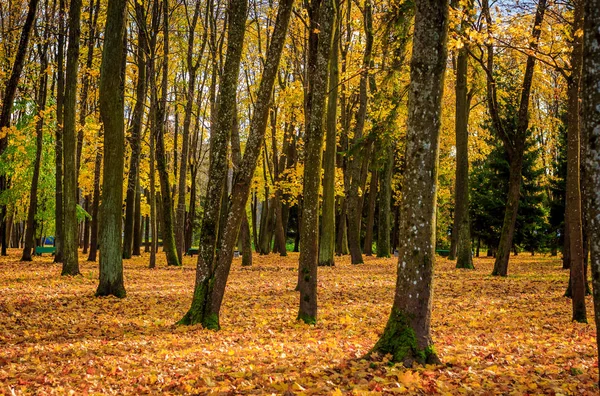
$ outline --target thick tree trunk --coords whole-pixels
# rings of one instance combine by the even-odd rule
[[[48,44],[40,45],[40,86],[37,101],[37,105],[39,116],[36,126],[36,153],[30,193],[30,202],[28,210],[24,249],[21,261],[32,261],[32,252],[35,247],[35,243],[34,239],[37,223],[35,218],[37,211],[38,186],[43,146],[43,137],[44,115],[46,104],[48,78],[46,71],[48,64],[47,54],[48,48]]]
[[[600,327],[600,194],[600,109],[598,105],[600,101],[600,0],[587,0],[585,4],[584,21],[584,39],[582,93],[583,124],[582,135],[585,148],[585,156],[584,161],[586,178],[584,182],[589,192],[585,206],[588,211],[590,248],[590,264],[592,272],[592,276],[595,318],[596,328]],[[600,337],[597,337],[597,345],[600,352]]]
[[[63,199],[64,211],[64,238],[62,275],[76,275],[80,274],[78,259],[78,233],[76,211],[77,202],[76,121],[76,102],[79,54],[80,26],[81,0],[71,0],[69,8],[69,27],[65,81],[63,146],[64,164],[64,195]]]
[[[96,292],[97,296],[113,295],[120,298],[126,295],[123,280],[122,249],[121,241],[122,225],[123,179],[124,165],[124,85],[126,57],[125,42],[125,36],[126,0],[108,0],[107,19],[104,35],[104,42],[99,89],[100,113],[104,128],[104,135],[105,159],[103,169],[102,208],[102,223],[100,229],[100,263],[99,284]]]
[[[331,45],[336,13],[336,3],[332,0],[313,0],[308,6],[308,11],[310,22],[308,66],[309,90],[307,100],[307,109],[309,116],[305,134],[305,158],[303,185],[303,200],[302,219],[300,230],[302,247],[300,252],[298,280],[298,289],[300,293],[300,300],[298,318],[308,324],[315,324],[317,317],[317,278],[319,230],[319,203],[320,181],[323,139],[324,132],[323,127],[328,84],[328,65],[330,57]]]
[[[337,146],[336,133],[337,127],[338,87],[339,81],[339,38],[340,32],[339,21],[336,21],[334,28],[334,33],[329,64],[329,92],[327,104],[326,129],[326,138],[324,158],[323,196],[322,221],[319,248],[319,266],[334,266],[335,262],[334,258],[335,252],[335,232],[336,228],[335,219],[335,186]],[[339,18],[340,13],[338,8],[337,17]]]
[[[585,299],[586,289],[583,256],[582,211],[580,180],[580,119],[579,114],[580,82],[583,58],[583,36],[574,35],[571,57],[571,74],[569,78],[567,91],[568,99],[567,166],[566,207],[568,209],[566,215],[569,232],[570,267],[570,281],[573,310],[573,321],[587,322]],[[583,28],[583,0],[575,0],[573,31],[577,31]]]
[[[433,267],[435,258],[435,223],[439,145],[439,136],[441,121],[441,102],[446,61],[446,43],[448,24],[448,2],[436,0],[417,0],[411,66],[411,81],[409,90],[405,182],[401,204],[400,231],[404,242],[400,245],[396,289],[392,311],[384,332],[372,351],[383,354],[391,353],[393,361],[401,362],[410,367],[414,361],[421,363],[435,363],[439,361],[433,346],[430,330],[432,295]]]
[[[455,256],[457,260],[456,268],[460,268],[473,269],[471,238],[469,212],[469,185],[468,181],[469,171],[468,146],[468,128],[469,102],[467,88],[468,62],[468,56],[467,49],[464,47],[459,50],[457,59],[456,82],[456,109],[455,124],[456,146],[456,170],[455,193],[455,206],[454,217],[453,238],[456,242],[456,249]]]

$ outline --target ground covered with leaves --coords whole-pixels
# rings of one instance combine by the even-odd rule
[[[490,277],[493,260],[485,258],[475,259],[476,271],[453,269],[453,263],[441,258],[437,260],[432,325],[434,340],[443,365],[408,369],[386,362],[361,359],[377,341],[390,311],[395,282],[395,259],[366,258],[365,265],[351,266],[347,258],[338,258],[334,268],[319,268],[319,323],[312,328],[295,321],[299,296],[294,292],[298,255],[292,253],[286,258],[255,255],[253,267],[241,268],[239,258],[234,262],[221,316],[222,331],[207,331],[198,326],[184,327],[173,325],[188,309],[193,289],[195,258],[185,258],[183,268],[168,268],[159,259],[159,269],[147,270],[147,256],[125,261],[126,299],[94,297],[98,274],[97,264],[81,261],[82,277],[60,277],[60,269],[48,255],[28,264],[19,262],[19,251],[12,250],[9,257],[0,258],[0,394],[150,394],[454,394],[598,394],[595,326],[570,322],[570,301],[562,296],[569,277],[557,258],[523,255],[511,258],[509,278]],[[590,299],[588,307],[590,320],[593,314]]]

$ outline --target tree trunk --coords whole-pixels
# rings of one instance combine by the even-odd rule
[[[371,173],[371,180],[369,190],[369,201],[367,209],[368,210],[366,226],[366,230],[363,250],[366,256],[372,256],[373,233],[375,216],[375,212],[377,200],[378,177],[378,173],[375,169]]]
[[[369,69],[371,66],[371,61],[373,42],[372,13],[372,6],[370,0],[366,0],[364,8],[364,23],[366,38],[365,48],[363,58],[363,68],[360,79],[359,87],[359,108],[357,112],[356,121],[354,130],[353,151],[353,156],[348,162],[348,171],[350,174],[350,186],[347,196],[347,218],[348,222],[347,226],[348,240],[352,264],[359,264],[363,263],[362,254],[360,246],[360,235],[362,212],[362,200],[359,194],[359,189],[361,185],[361,179],[362,161],[366,155],[366,146],[363,141],[363,134],[367,110]]]
[[[584,21],[584,37],[582,94],[583,123],[582,134],[585,150],[585,184],[589,192],[585,206],[588,211],[590,248],[590,262],[592,273],[594,307],[596,328],[600,327],[600,198],[598,194],[600,190],[600,135],[600,91],[600,34],[600,0],[587,0],[585,4]],[[600,352],[600,337],[597,337],[597,345]]]
[[[32,261],[32,251],[35,247],[34,235],[37,224],[35,217],[37,212],[37,194],[43,147],[43,138],[44,112],[46,107],[47,87],[48,79],[46,71],[48,64],[47,54],[48,48],[48,43],[39,46],[40,62],[40,85],[37,102],[39,118],[36,124],[36,153],[30,193],[30,202],[28,210],[27,223],[25,238],[25,242],[21,261]],[[47,38],[48,27],[43,35]]]
[[[54,263],[62,263],[63,259],[64,221],[63,206],[64,191],[63,182],[63,142],[64,108],[64,62],[65,30],[65,0],[59,0],[59,28],[57,42],[57,83],[56,106],[56,119],[55,142],[55,247],[56,249],[54,259]]]
[[[86,216],[84,222],[83,243],[83,247],[82,254],[88,254],[89,252],[90,226],[91,222],[89,217]],[[87,213],[89,213],[90,209],[91,196],[87,193],[84,199],[84,208]]]
[[[215,268],[215,258],[219,232],[220,220],[222,197],[226,185],[228,169],[227,160],[228,144],[235,119],[237,82],[239,73],[245,33],[246,14],[248,6],[247,0],[231,0],[229,6],[228,23],[227,53],[218,95],[217,112],[215,118],[214,129],[211,133],[210,144],[210,161],[208,175],[210,181],[205,198],[206,202],[200,239],[194,295],[190,309],[178,323],[183,324],[195,324],[200,323],[206,328],[219,329],[218,312],[211,312],[210,295],[215,286],[213,279]],[[237,231],[235,236],[237,240]]]
[[[63,150],[64,160],[64,195],[63,199],[64,211],[64,238],[62,275],[76,275],[80,274],[78,259],[78,224],[76,214],[77,200],[76,125],[75,121],[76,111],[76,100],[78,73],[80,28],[81,0],[71,0],[69,8],[69,26],[65,85],[64,108]]]
[[[141,204],[141,194],[142,192],[140,186],[139,173],[136,182],[136,193],[134,213],[135,213],[134,225],[133,236],[133,241],[132,256],[141,256],[142,232],[142,227]]]
[[[310,20],[308,67],[309,88],[307,100],[308,121],[305,134],[305,158],[303,185],[302,221],[300,229],[302,248],[300,252],[298,280],[298,289],[300,293],[300,299],[298,319],[308,324],[315,324],[317,317],[317,278],[319,230],[319,203],[320,181],[323,139],[323,122],[326,109],[328,69],[333,31],[336,14],[336,3],[332,0],[312,0],[308,7],[308,13]]]
[[[583,37],[574,33],[571,57],[572,70],[568,82],[567,95],[568,95],[567,170],[566,203],[567,212],[566,216],[569,229],[570,271],[570,280],[573,311],[572,320],[587,323],[585,300],[586,289],[583,257],[582,209],[580,182],[580,131],[579,102],[580,82],[583,58]],[[583,28],[583,0],[575,1],[573,30],[578,31]]]
[[[335,221],[335,205],[336,201],[335,192],[336,161],[337,151],[337,141],[336,137],[337,125],[338,92],[339,78],[339,40],[340,31],[339,20],[337,20],[334,27],[333,40],[331,50],[331,57],[329,61],[329,91],[327,105],[326,128],[326,138],[324,159],[323,196],[322,220],[319,249],[319,266],[334,266],[336,261],[334,259],[336,242],[335,235],[336,226]],[[340,13],[338,8],[336,19],[339,19]]]
[[[415,18],[407,127],[406,168],[404,189],[401,203],[400,230],[404,243],[400,244],[396,289],[392,311],[384,332],[372,351],[383,354],[391,353],[393,361],[402,362],[409,367],[415,361],[423,364],[440,362],[433,347],[430,329],[433,271],[435,256],[435,227],[438,159],[439,153],[439,136],[441,121],[441,102],[447,55],[446,46],[448,23],[448,1],[430,0],[417,0]]]
[[[104,296],[111,295],[122,298],[126,295],[123,280],[122,249],[121,243],[124,158],[124,85],[126,57],[125,15],[127,0],[108,0],[106,29],[105,27],[99,90],[100,113],[104,128],[104,135],[105,159],[103,169],[102,208],[102,223],[100,229],[100,245],[99,284],[95,296]]]
[[[465,46],[459,50],[457,60],[456,83],[456,113],[455,117],[456,153],[455,204],[454,218],[453,237],[456,241],[456,268],[473,269],[471,238],[470,230],[469,207],[469,185],[468,181],[469,171],[468,146],[468,118],[470,106],[467,89],[468,61],[468,54]]]
[[[139,215],[139,211],[136,215],[136,203],[139,192],[137,188],[138,184],[143,120],[144,111],[146,106],[146,93],[147,89],[146,74],[146,57],[145,53],[147,44],[145,7],[139,2],[135,2],[136,23],[138,24],[138,39],[136,56],[137,64],[136,101],[133,111],[132,119],[130,143],[131,153],[128,178],[127,182],[125,216],[124,234],[123,243],[123,259],[131,259],[134,242],[133,234],[134,234],[135,217]]]
[[[98,243],[99,214],[100,192],[100,181],[102,165],[102,157],[103,159],[102,150],[98,147],[96,147],[96,154],[94,176],[94,189],[92,201],[92,219],[90,231],[90,247],[87,261],[95,262],[97,253]],[[98,132],[97,141],[102,137],[102,133]]]
[[[394,148],[392,142],[387,141],[384,151],[385,160],[381,176],[382,180],[380,184],[379,201],[377,248],[377,257],[391,257],[392,249],[390,242],[391,212],[392,180],[394,161]]]

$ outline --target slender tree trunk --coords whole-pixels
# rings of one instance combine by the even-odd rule
[[[133,234],[133,241],[132,256],[141,256],[142,232],[142,227],[141,204],[141,197],[140,180],[139,173],[136,182],[136,193],[134,213],[135,213],[134,225]]]
[[[586,288],[583,258],[582,211],[580,180],[580,119],[579,114],[580,82],[583,58],[583,37],[575,34],[573,38],[573,44],[571,56],[571,74],[569,78],[567,91],[568,99],[567,166],[566,208],[568,208],[566,215],[569,232],[570,267],[570,280],[573,309],[573,321],[587,322],[585,299]],[[575,0],[573,31],[577,31],[583,28],[583,0]]]
[[[54,263],[62,263],[63,259],[64,223],[64,215],[63,210],[64,206],[63,167],[63,141],[64,119],[64,67],[65,25],[65,0],[59,0],[59,29],[57,41],[57,83],[56,106],[56,118],[57,124],[55,134],[55,166],[56,170],[55,175],[55,245],[56,249],[54,259]]]
[[[100,263],[99,284],[96,292],[97,296],[113,295],[120,298],[126,295],[123,280],[122,249],[121,241],[124,161],[124,85],[126,57],[125,15],[127,0],[108,0],[106,29],[105,27],[99,90],[100,113],[104,128],[105,159],[103,169],[102,210],[102,216],[103,220],[100,229]]]
[[[371,173],[371,180],[369,190],[369,201],[367,209],[368,210],[365,235],[364,246],[363,250],[366,256],[372,256],[373,233],[375,216],[375,212],[377,200],[378,177],[378,173],[375,169]]]
[[[468,180],[469,170],[468,147],[468,126],[469,102],[467,89],[468,57],[467,49],[464,47],[459,50],[457,60],[456,83],[456,113],[455,117],[456,153],[455,204],[453,236],[456,241],[456,268],[460,268],[473,269],[471,238],[470,230],[469,207],[469,187]]]
[[[582,93],[582,107],[583,121],[582,135],[585,148],[585,156],[584,160],[585,168],[584,174],[586,178],[584,182],[589,192],[585,206],[588,211],[590,248],[590,262],[592,273],[594,307],[596,328],[600,327],[600,195],[600,187],[600,140],[600,95],[600,0],[586,0],[584,14],[584,36]],[[597,345],[600,352],[600,337],[597,337]]]
[[[92,219],[90,231],[90,247],[87,261],[95,262],[97,254],[98,242],[99,216],[100,190],[100,182],[102,165],[103,151],[98,147],[96,147],[96,154],[94,174],[94,188],[92,202]],[[102,137],[102,133],[99,133],[97,137],[97,142]]]
[[[136,101],[133,111],[130,141],[131,153],[128,178],[127,183],[125,217],[123,245],[123,258],[128,259],[132,257],[135,216],[139,216],[139,211],[136,215],[135,207],[139,192],[137,188],[139,176],[139,169],[144,109],[146,105],[146,93],[147,89],[146,74],[146,47],[147,43],[146,30],[146,20],[145,7],[139,2],[135,3],[136,22],[138,25],[138,46],[136,54],[137,66]]]
[[[6,84],[4,92],[2,109],[0,115],[0,130],[10,126],[10,119],[12,112],[12,108],[27,53],[29,40],[33,27],[38,5],[38,0],[30,0],[28,6],[28,11],[26,19],[22,29],[20,39],[10,77]],[[7,209],[6,205],[2,205],[0,221],[1,221],[0,232],[1,256],[7,256],[7,246],[10,235],[6,222]],[[2,173],[0,176],[0,193],[8,189],[9,183],[6,174]],[[4,153],[8,145],[8,137],[5,136],[0,139],[0,156]]]
[[[350,174],[350,188],[347,195],[348,243],[350,251],[352,264],[359,264],[363,263],[362,253],[360,246],[360,235],[362,212],[362,200],[359,194],[359,189],[361,185],[361,180],[362,160],[368,156],[365,142],[363,142],[363,134],[367,110],[368,98],[368,89],[369,69],[371,65],[371,61],[373,42],[372,11],[371,0],[366,0],[364,8],[364,23],[366,38],[365,48],[363,58],[363,68],[360,79],[359,87],[359,108],[357,112],[354,134],[353,158],[349,160],[348,167],[348,171]]]
[[[78,224],[76,214],[77,199],[76,126],[75,120],[76,116],[76,101],[78,74],[80,27],[81,0],[71,0],[69,8],[69,27],[65,87],[63,144],[64,166],[64,231],[63,262],[62,275],[79,275],[78,248]]]
[[[37,212],[38,202],[38,197],[37,193],[43,147],[43,137],[44,113],[46,105],[47,87],[48,78],[46,71],[48,64],[47,54],[48,48],[48,44],[42,44],[39,51],[40,57],[40,85],[37,103],[39,118],[36,124],[36,153],[30,193],[30,202],[28,210],[25,242],[21,261],[32,261],[32,252],[35,247],[34,237],[37,224],[35,217]],[[44,36],[47,36],[47,27]]]
[[[391,224],[392,212],[391,213],[392,180],[394,161],[394,148],[391,141],[387,141],[384,150],[385,161],[382,172],[379,196],[379,202],[377,246],[377,257],[391,257],[391,251],[392,247],[390,243]]]
[[[436,0],[417,0],[415,17],[407,129],[406,166],[405,181],[401,203],[400,232],[403,238],[399,254],[396,289],[392,311],[384,332],[372,351],[383,354],[391,353],[393,361],[401,362],[410,367],[414,360],[422,364],[439,362],[433,344],[430,331],[433,271],[435,256],[435,225],[440,126],[441,122],[441,103],[447,55],[446,44],[448,21],[448,2]]]
[[[84,221],[83,244],[83,248],[82,253],[84,254],[88,254],[89,252],[90,226],[91,222],[89,217],[86,216],[85,220]],[[89,194],[87,194],[84,199],[84,208],[87,213],[89,213],[90,209],[90,204],[91,198]]]

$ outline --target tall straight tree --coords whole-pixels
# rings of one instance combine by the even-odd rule
[[[391,354],[394,361],[410,366],[415,361],[422,363],[433,363],[438,361],[433,345],[430,329],[432,298],[433,267],[435,258],[435,227],[439,142],[441,119],[441,102],[447,56],[448,0],[416,0],[413,47],[411,64],[405,160],[406,161],[405,180],[401,202],[400,233],[403,243],[400,244],[396,287],[392,311],[383,334],[371,352]]]
[[[309,88],[307,102],[308,121],[305,134],[305,164],[304,168],[302,214],[300,229],[301,248],[299,262],[298,287],[300,294],[300,299],[298,319],[308,324],[315,324],[317,317],[317,280],[319,229],[319,197],[321,178],[321,168],[323,137],[324,133],[323,124],[326,107],[330,53],[336,14],[336,2],[332,0],[312,0],[308,6],[308,13],[310,20],[308,67]]]
[[[46,70],[48,66],[48,26],[46,26],[44,35],[45,43],[38,45],[38,51],[40,59],[40,67],[39,88],[37,100],[37,109],[39,113],[39,118],[36,124],[36,153],[30,191],[30,202],[28,210],[24,248],[21,261],[32,261],[32,252],[35,247],[34,237],[37,224],[35,217],[37,213],[38,191],[38,186],[43,147],[43,137],[44,115],[46,104],[48,78]],[[47,12],[47,5],[45,11]]]
[[[324,157],[323,197],[322,216],[322,221],[319,248],[319,266],[334,266],[335,242],[335,169],[336,165],[337,145],[336,133],[337,129],[338,88],[339,80],[339,42],[340,28],[339,19],[340,13],[338,7],[337,14],[337,20],[334,27],[333,41],[331,49],[331,58],[329,62],[329,91],[327,105],[326,132],[326,143]]]
[[[271,105],[273,88],[292,10],[293,0],[282,0],[279,4],[277,17],[271,41],[268,49],[263,73],[251,122],[249,134],[243,158],[234,177],[230,203],[228,210],[226,223],[222,225],[224,229],[214,264],[209,270],[210,274],[207,280],[201,279],[202,283],[197,282],[191,309],[179,323],[185,324],[202,323],[204,327],[219,329],[219,314],[232,261],[233,253],[241,224],[246,216],[245,210],[250,190],[251,183],[261,150],[265,134],[269,109]],[[243,38],[241,31],[244,21],[240,17],[238,28],[229,31],[229,38]],[[234,112],[236,107],[234,102]]]
[[[167,131],[167,105],[168,89],[169,59],[169,0],[163,0],[162,7],[163,48],[162,63],[161,98],[157,101],[154,116],[153,131],[155,138],[155,147],[156,167],[158,171],[161,192],[160,199],[162,218],[161,230],[165,255],[169,266],[177,266],[181,265],[177,255],[174,232],[173,205],[168,171],[167,156],[165,148],[165,135]]]
[[[196,270],[196,278],[193,301],[189,310],[178,323],[183,324],[196,324],[200,323],[206,328],[219,329],[218,315],[209,313],[208,297],[210,292],[209,288],[213,287],[214,265],[219,232],[221,208],[228,170],[227,161],[228,146],[235,118],[237,86],[246,27],[246,23],[248,4],[248,0],[230,0],[229,5],[226,59],[220,84],[214,128],[211,132],[210,145],[210,161],[208,175],[209,182],[205,199],[206,203],[200,237],[199,253]]]
[[[143,118],[146,101],[147,84],[146,79],[146,48],[147,44],[146,29],[146,15],[145,8],[142,3],[135,1],[135,13],[138,30],[138,39],[136,55],[137,65],[136,102],[133,110],[130,141],[131,153],[126,195],[126,203],[123,248],[123,258],[127,259],[131,258],[134,244],[134,232],[135,220],[140,217],[139,210],[136,214],[136,206],[139,196],[139,167],[142,136]]]
[[[496,134],[500,139],[508,156],[510,167],[508,192],[502,229],[492,276],[507,276],[509,258],[512,249],[518,211],[520,192],[522,181],[522,171],[529,126],[529,105],[538,45],[541,32],[541,26],[546,8],[546,0],[539,0],[536,11],[529,48],[518,107],[517,122],[516,128],[511,128],[504,122],[498,102],[497,87],[494,74],[494,45],[491,39],[486,41],[487,53],[487,61],[480,60],[487,77],[487,97],[488,107],[492,120],[492,124]],[[492,21],[488,0],[482,0],[482,11],[489,29],[491,29]]]
[[[586,0],[584,12],[584,36],[582,91],[582,112],[583,116],[582,131],[583,141],[585,148],[585,156],[584,160],[585,170],[585,183],[588,190],[586,206],[589,217],[590,263],[592,275],[594,306],[596,328],[600,327],[600,106],[600,0]],[[597,336],[597,346],[600,353],[600,337]]]
[[[64,171],[64,194],[63,198],[64,212],[64,235],[62,275],[79,275],[78,248],[78,226],[76,214],[77,200],[77,175],[76,152],[76,100],[78,75],[80,28],[81,0],[71,0],[69,9],[67,58],[65,84],[64,109],[63,145]]]
[[[19,44],[12,68],[11,74],[4,90],[2,109],[0,113],[0,131],[10,126],[10,119],[15,96],[27,53],[28,45],[33,26],[38,4],[38,0],[29,0],[27,16],[21,32]],[[5,205],[2,205],[0,216],[0,234],[1,254],[6,255],[7,244],[8,240],[6,218],[7,211]],[[5,174],[0,174],[0,194],[8,188],[8,180]],[[0,139],[0,157],[4,152],[8,145],[8,137],[5,136]]]
[[[102,222],[100,226],[100,263],[99,285],[96,292],[97,296],[113,295],[121,298],[126,296],[123,281],[122,253],[121,246],[124,156],[124,88],[125,20],[126,0],[109,0],[108,4],[100,78],[99,97],[101,118],[104,126],[104,156],[102,198]]]
[[[450,254],[457,258],[456,268],[473,268],[469,215],[469,189],[468,176],[469,170],[468,147],[468,138],[469,95],[467,86],[468,66],[468,48],[464,46],[458,50],[458,55],[456,59],[456,81],[455,90],[456,98],[455,121],[456,151],[455,194],[455,201],[454,224],[452,232],[453,246]],[[461,33],[466,29],[468,21],[463,19],[460,26]],[[469,6],[463,9],[464,18],[469,15]]]
[[[64,109],[64,54],[66,27],[65,26],[65,0],[59,0],[58,23],[57,54],[56,61],[57,65],[56,100],[56,120],[55,143],[55,226],[55,250],[54,262],[58,263],[63,261],[64,218],[64,205],[63,201],[64,197],[63,188],[63,143]]]
[[[568,108],[567,135],[567,150],[566,211],[566,225],[569,229],[569,237],[570,281],[573,312],[572,319],[579,322],[587,322],[585,301],[586,285],[584,268],[582,218],[582,202],[580,180],[580,170],[581,166],[580,155],[581,151],[580,132],[580,86],[583,58],[583,36],[575,33],[583,29],[584,0],[574,0],[574,8],[573,39],[571,57],[571,73],[567,80],[567,104]]]

